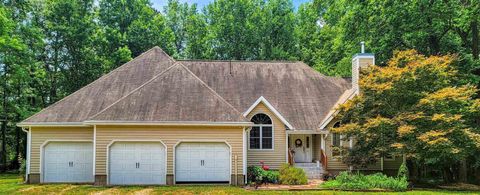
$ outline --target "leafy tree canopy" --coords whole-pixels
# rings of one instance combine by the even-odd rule
[[[435,56],[426,57],[413,50],[395,53],[385,67],[373,66],[367,68],[362,71],[360,82],[360,95],[340,106],[338,117],[343,125],[331,131],[343,134],[354,139],[355,143],[354,149],[347,153],[345,160],[348,164],[359,166],[365,166],[374,159],[391,155],[398,155],[405,154],[407,158],[416,162],[433,166],[447,167],[480,151],[480,129],[476,121],[480,116],[480,99],[474,99],[477,91],[476,87],[459,82],[459,77],[457,56],[453,55]]]

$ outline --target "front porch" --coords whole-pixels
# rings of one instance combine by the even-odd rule
[[[327,173],[327,157],[325,151],[325,134],[321,134],[324,132],[302,131],[287,131],[288,154],[288,160],[289,164],[290,164],[303,169],[306,172],[308,179],[322,179],[323,175]]]

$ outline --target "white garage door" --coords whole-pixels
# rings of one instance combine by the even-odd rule
[[[79,183],[92,182],[94,181],[93,172],[93,144],[86,142],[50,142],[44,148],[44,157],[43,164],[44,162],[43,182]]]
[[[229,182],[230,178],[230,151],[229,146],[224,143],[182,143],[176,147],[175,160],[175,178],[177,183],[186,182]]]
[[[166,182],[165,157],[165,148],[163,144],[156,142],[116,142],[110,147],[109,160],[109,184],[116,185],[150,185],[165,184]]]

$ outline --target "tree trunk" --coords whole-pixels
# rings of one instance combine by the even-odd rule
[[[419,170],[418,164],[412,161],[408,161],[411,163],[407,163],[411,165],[412,166],[409,166],[411,169],[409,178],[414,182],[416,182],[418,180]]]
[[[7,163],[6,159],[7,155],[6,154],[6,135],[7,121],[5,120],[6,121],[2,121],[1,129],[2,141],[1,149],[2,151],[1,156],[2,170],[0,171],[4,172],[6,171]]]
[[[467,161],[466,159],[462,159],[459,165],[460,165],[459,168],[459,175],[458,173],[459,177],[458,178],[459,182],[463,182],[466,183],[468,179],[467,176],[468,176],[468,172]]]
[[[472,34],[472,54],[475,60],[479,59],[479,37],[478,20],[473,20],[471,24]]]

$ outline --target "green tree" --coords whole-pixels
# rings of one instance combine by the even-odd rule
[[[257,59],[259,55],[259,44],[261,35],[258,34],[258,23],[261,19],[261,12],[260,5],[262,2],[258,0],[236,0],[232,1],[228,0],[216,0],[207,6],[205,13],[212,36],[212,45],[214,52],[214,58],[219,59],[233,60]]]
[[[260,40],[258,59],[270,60],[297,59],[296,54],[296,43],[294,31],[295,25],[295,16],[292,3],[288,0],[268,0],[262,7],[259,24],[258,22],[257,25],[260,30],[257,34]]]
[[[477,89],[473,86],[459,82],[459,74],[455,56],[450,55],[425,57],[412,50],[395,54],[385,67],[373,66],[366,69],[361,76],[360,83],[361,94],[339,107],[339,118],[343,124],[341,127],[332,129],[332,131],[351,137],[355,140],[354,150],[347,152],[345,162],[355,166],[364,166],[372,160],[367,158],[379,158],[391,154],[398,155],[403,154],[412,162],[417,165],[425,165],[443,172],[445,181],[452,181],[453,175],[452,169],[458,166],[461,161],[477,154],[480,148],[480,129],[476,123],[476,121],[480,115],[480,99],[474,99]]]

